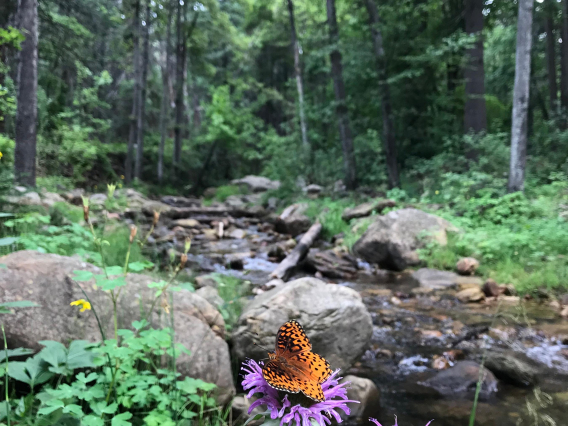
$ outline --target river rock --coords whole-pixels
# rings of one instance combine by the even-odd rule
[[[331,278],[337,278],[344,279],[351,278],[357,274],[358,269],[356,259],[349,255],[350,254],[338,253],[333,250],[320,251],[310,250],[307,257],[306,263],[318,271],[324,276]]]
[[[420,263],[419,255],[416,250],[428,242],[434,241],[441,245],[447,245],[447,231],[456,229],[449,222],[437,216],[412,208],[408,208],[390,212],[386,215],[377,218],[353,247],[353,253],[367,262],[377,264],[381,267],[387,269],[401,270]]]
[[[538,373],[537,369],[533,366],[529,359],[523,359],[524,357],[511,351],[504,353],[489,351],[486,358],[485,364],[488,369],[492,371],[495,376],[501,380],[505,381],[514,385],[524,387],[529,386],[533,386],[537,383]]]
[[[50,207],[57,203],[64,203],[65,199],[60,195],[56,193],[50,192],[45,192],[47,193],[42,194],[42,201],[44,205]]]
[[[200,222],[195,219],[188,218],[190,219],[179,219],[172,222],[172,226],[179,226],[185,228],[196,228],[200,226]]]
[[[224,305],[224,300],[220,297],[218,292],[216,288],[211,286],[203,286],[194,293],[206,300],[212,305],[218,308],[218,309]]]
[[[3,197],[8,203],[15,204],[23,206],[41,206],[42,202],[41,198],[37,192],[31,191],[21,195],[9,196]]]
[[[456,264],[456,271],[461,275],[473,275],[479,266],[479,262],[477,259],[470,257],[465,257],[458,260]]]
[[[210,287],[217,288],[218,284],[218,283],[213,276],[209,275],[200,275],[202,276],[198,276],[194,279],[197,288],[200,288],[208,286]]]
[[[498,297],[503,292],[498,284],[492,279],[487,279],[482,288],[482,290],[484,293],[486,297]]]
[[[196,207],[201,205],[201,201],[199,199],[174,196],[164,196],[161,198],[161,202],[167,204],[171,206],[180,207]]]
[[[69,306],[72,301],[85,298],[81,288],[86,293],[96,310],[107,336],[113,336],[113,311],[108,294],[96,287],[94,279],[82,282],[75,282],[71,278],[76,270],[90,271],[95,274],[103,274],[101,269],[75,258],[29,251],[19,251],[0,258],[0,263],[6,266],[0,269],[0,301],[30,300],[41,306],[35,308],[19,309],[12,315],[5,315],[3,319],[9,347],[26,347],[38,350],[42,348],[40,340],[54,340],[67,344],[76,338],[95,342],[101,340],[96,320],[92,312],[81,312],[77,307]],[[174,325],[176,342],[185,345],[192,355],[182,353],[177,360],[177,369],[182,375],[198,378],[217,384],[219,391],[219,400],[224,403],[230,400],[235,391],[232,376],[228,345],[224,339],[225,324],[219,311],[199,295],[186,291],[175,292]],[[147,287],[155,279],[139,274],[129,274],[122,289],[118,304],[119,328],[130,328],[133,321],[141,319],[141,311],[148,310],[155,296],[155,289]],[[156,312],[150,319],[154,325],[160,326],[161,316]]]
[[[351,383],[347,387],[347,396],[349,400],[359,401],[359,404],[349,404],[351,412],[348,416],[341,412],[344,418],[361,419],[367,419],[370,417],[377,417],[380,410],[380,391],[371,379],[351,375],[343,377],[342,383],[347,382]]]
[[[435,269],[425,268],[421,268],[412,274],[412,277],[417,280],[421,287],[435,289],[440,289],[454,287],[457,285],[457,274],[447,271],[443,271]]]
[[[259,192],[265,192],[265,191],[278,189],[280,186],[280,181],[273,181],[265,177],[249,175],[242,178],[231,181],[231,184],[236,185],[241,185],[247,187],[250,191],[254,193]]]
[[[374,212],[380,214],[385,208],[389,207],[393,207],[397,204],[394,200],[386,199],[378,199],[361,204],[353,208],[349,208],[345,209],[342,215],[342,219],[347,222],[354,218],[358,218],[370,216]]]
[[[479,286],[474,287],[470,287],[458,292],[456,296],[459,301],[463,303],[469,303],[480,302],[485,299],[485,295]]]
[[[320,194],[323,190],[323,187],[319,185],[315,184],[311,184],[304,187],[303,188],[303,192],[307,194],[307,195],[316,196]]]
[[[450,396],[456,394],[469,392],[474,393],[478,382],[479,376],[480,365],[472,361],[459,361],[451,368],[440,371],[432,377],[421,383],[426,386],[433,388],[441,394]],[[481,390],[481,395],[486,396],[497,391],[497,380],[491,371],[484,369],[483,374],[483,380]]]
[[[97,194],[92,194],[89,198],[89,204],[94,205],[104,205],[108,197],[106,194],[102,193],[95,193]]]
[[[304,202],[299,204],[294,204],[286,208],[277,219],[275,225],[276,231],[283,234],[289,234],[295,237],[307,231],[311,225],[311,221],[304,213],[308,207]]]
[[[355,291],[349,288],[325,283],[315,278],[307,277],[295,280],[279,286],[256,297],[245,307],[233,331],[234,354],[237,360],[242,361],[248,358],[257,359],[266,358],[266,353],[260,346],[256,346],[253,341],[270,350],[274,348],[277,331],[288,320],[295,319],[299,321],[309,337],[315,352],[323,356],[330,362],[332,369],[340,368],[346,370],[363,354],[369,343],[372,333],[372,325],[371,316],[362,302],[361,296]]]

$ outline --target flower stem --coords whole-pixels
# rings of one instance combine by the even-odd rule
[[[8,358],[7,341],[3,323],[1,326],[4,344],[6,372],[5,370],[5,396],[6,410],[7,422],[7,426],[11,426],[11,416],[10,418],[11,411],[9,403],[8,374],[8,369],[9,365]]]

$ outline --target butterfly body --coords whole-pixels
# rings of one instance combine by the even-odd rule
[[[297,321],[292,320],[281,326],[277,335],[276,348],[274,352],[269,352],[269,360],[263,368],[263,376],[270,386],[276,389],[293,393],[301,392],[317,402],[325,400],[321,385],[332,373],[328,362],[318,354],[311,352],[312,346],[307,336],[301,326]]]

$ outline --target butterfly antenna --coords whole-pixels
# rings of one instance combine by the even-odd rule
[[[253,344],[258,347],[262,349],[266,352],[271,352],[265,348],[257,343],[253,341]],[[260,337],[258,333],[254,332],[253,334],[257,336],[258,337]]]

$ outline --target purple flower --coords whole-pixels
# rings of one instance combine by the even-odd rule
[[[315,403],[306,408],[299,404],[292,406],[287,395],[280,399],[278,392],[267,383],[262,374],[262,367],[255,360],[250,360],[244,363],[242,369],[245,373],[242,383],[243,389],[248,390],[247,399],[257,393],[263,395],[252,403],[248,410],[249,415],[258,405],[266,405],[272,419],[281,418],[280,426],[288,425],[293,426],[312,426],[310,418],[314,419],[320,426],[331,425],[331,416],[340,424],[342,420],[336,409],[341,409],[348,415],[350,411],[346,404],[360,402],[347,399],[347,391],[345,387],[350,382],[339,383],[340,377],[337,377],[339,370],[335,371],[321,386],[325,397],[324,401]]]
[[[373,418],[369,418],[369,420],[375,424],[377,426],[382,426],[377,420]],[[397,418],[395,415],[395,425],[393,426],[398,426]],[[425,425],[427,426],[431,425],[430,424],[433,420],[432,420]]]

